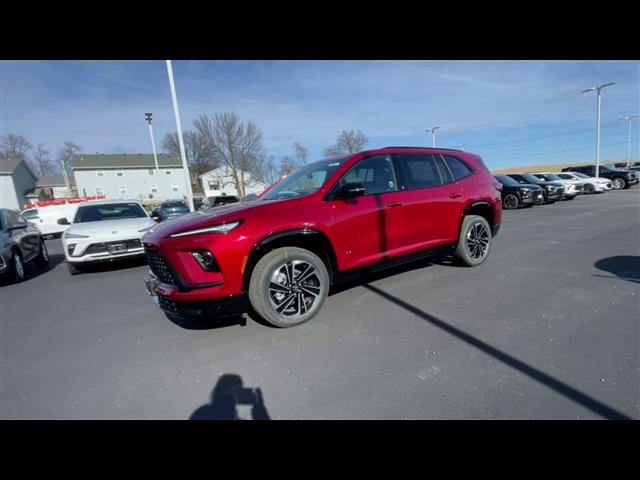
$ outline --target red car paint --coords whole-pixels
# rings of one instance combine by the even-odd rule
[[[469,152],[432,148],[390,147],[356,153],[340,159],[342,163],[317,191],[305,196],[279,200],[262,200],[219,207],[212,211],[199,212],[162,223],[146,234],[143,240],[146,249],[159,252],[182,281],[182,287],[154,281],[151,287],[154,293],[176,302],[216,300],[245,293],[252,264],[251,257],[260,243],[275,234],[291,231],[315,231],[324,235],[330,244],[338,273],[427,249],[457,242],[464,214],[468,208],[481,203],[491,208],[491,226],[497,234],[502,214],[500,185],[484,166],[479,156]],[[326,194],[352,166],[366,157],[383,154],[426,154],[453,155],[473,170],[472,174],[460,180],[440,186],[396,191],[358,197],[352,202],[325,199]],[[171,238],[172,234],[241,220],[240,225],[227,233],[207,233]],[[219,272],[206,272],[190,254],[198,249],[212,252],[219,266]],[[274,185],[260,195],[263,199]]]

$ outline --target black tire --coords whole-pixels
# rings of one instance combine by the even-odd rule
[[[595,193],[595,186],[591,184],[585,184],[583,187],[583,193],[586,194],[591,194]]]
[[[517,209],[520,206],[518,197],[514,194],[507,194],[503,200],[503,208],[507,210]]]
[[[630,185],[628,181],[623,177],[616,177],[612,179],[612,186],[614,190],[627,189],[631,186]]]
[[[457,246],[454,255],[462,265],[473,267],[482,264],[488,257],[491,249],[492,235],[490,226],[486,219],[480,216],[474,215],[464,217]],[[483,231],[480,235],[476,235],[479,231]],[[484,239],[486,243],[480,241],[480,239]],[[468,241],[473,239],[473,242]],[[480,245],[481,242],[484,246]]]
[[[66,262],[68,270],[71,275],[77,275],[83,272],[81,270],[76,266],[72,263],[68,262]]]
[[[566,197],[565,196],[565,200],[572,200],[576,198],[575,194],[574,196]]]
[[[25,266],[21,254],[16,248],[12,253],[10,261],[9,273],[8,277],[12,282],[17,283],[24,281],[25,277]]]
[[[251,305],[254,310],[260,317],[273,326],[284,328],[299,325],[311,319],[317,314],[325,300],[329,291],[330,281],[326,265],[317,255],[305,249],[294,247],[283,247],[270,252],[259,260],[252,273],[248,292]],[[301,286],[295,281],[303,275],[307,278]],[[313,267],[312,274],[307,270],[309,266]],[[290,313],[282,313],[277,310],[282,307],[282,312]],[[297,313],[291,312],[291,308],[295,309]]]
[[[36,264],[41,267],[47,266],[49,262],[49,258],[48,251],[46,245],[45,240],[41,238],[40,243],[38,256],[34,260]]]

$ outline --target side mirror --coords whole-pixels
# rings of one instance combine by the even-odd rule
[[[348,183],[345,184],[333,193],[333,199],[340,199],[353,198],[365,195],[365,189],[363,185],[359,183]]]
[[[58,224],[63,225],[70,225],[70,224],[69,220],[65,217],[61,218],[60,217],[57,221]]]

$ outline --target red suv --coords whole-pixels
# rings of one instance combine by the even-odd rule
[[[229,205],[180,217],[160,224],[145,234],[143,240],[150,271],[145,283],[156,304],[170,313],[223,315],[246,311],[250,305],[265,320],[278,327],[290,327],[309,320],[318,313],[332,285],[346,272],[376,264],[390,265],[446,251],[452,252],[464,265],[477,266],[485,261],[501,222],[501,184],[495,180],[478,155],[462,151],[430,148],[389,147],[326,159],[303,166],[277,182],[252,202]]]

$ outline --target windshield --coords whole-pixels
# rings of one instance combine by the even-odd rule
[[[495,177],[498,181],[504,185],[509,186],[519,186],[519,183],[515,180],[510,177],[502,175],[500,175]]]
[[[24,210],[26,211],[22,212],[22,216],[28,220],[32,220],[33,219],[38,218],[38,212],[36,209],[32,209],[30,210]]]
[[[561,180],[561,179],[558,175],[551,173],[545,173],[535,175],[545,180],[546,181],[554,181]]]
[[[522,174],[518,176],[522,177],[525,181],[526,181],[530,183],[540,183],[542,180],[533,175],[529,174]]]
[[[300,168],[294,171],[282,180],[268,192],[257,200],[273,200],[297,197],[310,194],[318,190],[332,175],[340,166],[347,157],[346,156],[313,163]]]
[[[589,176],[582,173],[576,172],[574,173],[572,173],[572,175],[580,178],[589,178]]]
[[[162,210],[163,209],[177,209],[188,210],[187,206],[184,202],[180,201],[175,201],[177,202],[166,202],[161,205]]]
[[[137,203],[116,203],[112,204],[94,205],[83,206],[79,207],[74,218],[74,223],[82,223],[109,220],[116,220],[134,218],[143,218],[147,216],[143,208]]]

